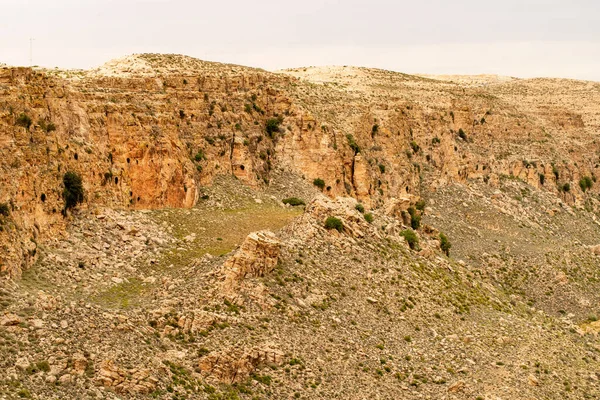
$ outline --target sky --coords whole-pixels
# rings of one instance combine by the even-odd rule
[[[368,1],[350,0],[234,0],[0,0],[0,63],[12,65],[30,65],[30,47],[33,65],[66,68],[94,68],[114,58],[143,52],[184,54],[206,60],[234,63],[272,70],[304,66],[347,65],[374,67],[409,73],[438,74],[495,74],[522,77],[560,77],[600,81],[600,2],[596,0],[506,0],[491,2],[476,0],[451,1],[431,0],[410,1],[372,0]]]

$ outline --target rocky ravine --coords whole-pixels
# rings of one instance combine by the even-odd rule
[[[574,399],[599,397],[597,323],[599,283],[597,152],[599,85],[591,82],[441,77],[432,79],[363,68],[308,68],[275,73],[169,55],[135,55],[90,71],[48,71],[5,67],[0,70],[0,177],[1,238],[0,337],[3,355],[0,376],[0,398],[279,398]],[[84,203],[63,217],[62,178],[67,170],[82,175],[86,195]],[[440,230],[452,243],[449,258],[440,249]],[[289,207],[280,201],[291,196],[303,199],[307,206]],[[341,219],[340,231],[323,227],[328,216]],[[407,233],[414,230],[418,244],[409,246]]]

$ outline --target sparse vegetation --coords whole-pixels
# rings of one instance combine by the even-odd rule
[[[406,241],[410,248],[410,249],[414,249],[413,250],[418,248],[419,240],[416,234],[413,230],[409,229],[400,232],[400,236],[404,237]]]
[[[296,206],[305,205],[305,203],[303,200],[296,197],[289,197],[291,198],[286,198],[281,201],[285,204],[288,204],[292,206]]]
[[[203,150],[200,149],[194,156],[194,161],[199,162],[206,159],[205,155]]]
[[[338,218],[331,216],[326,219],[324,227],[329,230],[335,229],[339,232],[343,232],[343,222]]]
[[[468,139],[467,135],[463,129],[461,128],[459,128],[458,135],[462,140],[466,142]]]
[[[324,180],[320,178],[317,178],[313,180],[313,185],[317,187],[322,190],[325,188],[325,182]]]
[[[23,113],[22,113],[16,118],[15,123],[18,127],[19,126],[29,129],[32,124],[32,120],[27,114]]]
[[[63,192],[63,198],[65,202],[65,210],[71,209],[75,207],[84,200],[84,191],[81,176],[75,172],[68,171],[70,172],[65,173],[63,177],[63,183],[64,187]]]
[[[439,235],[440,243],[440,248],[448,257],[450,254],[450,249],[452,245],[451,244],[447,237],[444,233],[440,233]]]
[[[559,178],[559,172],[558,168],[554,165],[552,165],[552,167],[553,175],[554,175],[556,180],[560,179]]]
[[[0,215],[6,217],[8,217],[10,214],[10,208],[8,204],[6,203],[0,203]]]
[[[379,126],[378,124],[374,124],[372,128],[371,134],[372,134],[373,137],[379,130]]]
[[[360,152],[360,148],[353,136],[354,135],[348,134],[346,136],[348,143],[348,144],[352,150],[353,150],[354,154],[358,154]]]
[[[374,219],[373,215],[371,213],[368,213],[364,214],[365,221],[366,220],[368,223],[372,223]]]
[[[279,118],[271,118],[267,120],[265,129],[267,133],[270,138],[273,138],[275,134],[280,132],[280,125],[283,119]]]
[[[415,208],[411,206],[411,207],[408,208],[408,212],[410,216],[410,220],[411,226],[412,229],[416,230],[420,227],[421,223],[421,217],[420,215]]]
[[[410,142],[410,144],[411,148],[414,154],[417,154],[420,150],[420,146],[414,140]]]
[[[45,120],[41,120],[37,123],[44,132],[49,133],[56,130],[56,127],[54,123],[52,122],[46,122]]]
[[[361,203],[357,203],[355,207],[355,209],[361,213],[364,213],[365,212],[365,208],[364,207]]]
[[[588,190],[592,188],[593,184],[592,178],[589,177],[589,176],[585,176],[581,178],[579,182],[579,185],[582,191],[585,192]]]

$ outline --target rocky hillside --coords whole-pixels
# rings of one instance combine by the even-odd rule
[[[93,71],[67,71],[0,67],[0,343],[0,398],[66,398],[257,399],[261,398],[578,399],[598,397],[600,274],[599,176],[600,83],[552,79],[525,80],[502,77],[418,76],[354,67],[304,68],[273,73],[245,67],[206,62],[183,56],[143,54],[112,61]],[[76,207],[66,209],[63,180],[67,171],[82,177],[84,196]]]

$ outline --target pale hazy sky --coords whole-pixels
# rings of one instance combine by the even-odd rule
[[[283,0],[210,0],[0,0],[0,62],[12,65],[29,65],[29,38],[33,36],[33,64],[47,67],[76,68],[96,67],[111,59],[134,53],[146,52],[179,53],[207,60],[228,62],[270,69],[317,65],[351,65],[375,67],[410,73],[465,74],[491,73],[523,77],[546,76],[567,77],[600,81],[600,0],[503,0],[499,1],[465,0],[446,1],[438,0],[395,1],[387,0],[300,0],[291,2]]]

